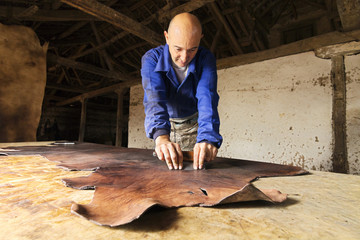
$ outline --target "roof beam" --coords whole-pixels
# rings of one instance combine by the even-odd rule
[[[23,14],[28,12],[29,9],[25,8],[15,7],[10,6],[8,7],[0,7],[0,17],[7,18],[15,17],[20,20],[44,22],[45,21],[101,21],[94,17],[76,10],[49,10],[39,9],[31,14]]]
[[[337,6],[339,14],[344,31],[349,31],[357,29],[360,29],[360,4],[359,0],[337,0]]]
[[[213,0],[203,0],[201,1],[192,1],[179,6],[171,10],[169,9],[169,5],[165,5],[164,7],[141,22],[141,24],[146,25],[150,23],[151,23],[152,19],[159,19],[157,20],[161,22],[161,20],[165,19],[164,14],[165,12],[170,14],[171,16],[175,14],[176,16],[175,12],[180,11],[178,10],[185,11],[193,11],[201,7],[207,3],[215,1]],[[83,52],[71,57],[71,58],[75,59],[89,54],[99,50],[100,49],[105,48],[113,43],[129,34],[128,32],[122,32],[118,34],[117,34],[107,41],[91,49],[89,49]]]
[[[353,41],[357,41],[360,37],[360,30],[354,30],[356,31],[348,32],[344,33],[336,31],[313,37],[298,41],[288,44],[258,52],[249,53],[230,57],[217,60],[217,70],[221,69],[233,67],[242,65],[276,58],[291,55],[314,50],[318,48],[336,44],[340,43],[344,43]]]
[[[102,95],[113,92],[120,89],[128,88],[135,85],[140,84],[141,82],[140,78],[133,78],[133,79],[120,83],[110,86],[99,89],[85,93],[69,99],[62,101],[57,103],[56,106],[63,106],[86,99]]]
[[[221,13],[216,3],[214,2],[213,2],[209,4],[211,10],[214,14],[220,21],[222,23],[229,38],[230,43],[233,49],[236,53],[236,54],[240,54],[243,53],[243,52],[234,35],[231,29],[223,15]]]
[[[157,13],[158,17],[157,17],[159,22],[163,23],[164,22],[178,14],[184,12],[190,12],[202,7],[208,3],[214,2],[216,0],[199,0],[195,1],[190,1],[186,3],[176,7],[170,10],[164,9],[161,10]]]
[[[90,14],[115,26],[121,28],[154,45],[162,45],[163,39],[161,35],[153,31],[142,24],[115,10],[105,5],[100,3],[95,0],[61,0],[61,1],[78,9],[89,14]]]
[[[55,64],[59,64],[63,66],[69,67],[77,69],[97,75],[113,79],[121,80],[123,81],[128,80],[128,78],[122,74],[114,71],[109,71],[92,65],[79,62],[69,59],[57,56],[53,54],[47,53],[47,57],[49,61]]]

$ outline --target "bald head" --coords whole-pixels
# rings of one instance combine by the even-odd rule
[[[168,32],[179,30],[190,29],[192,33],[199,33],[201,36],[202,32],[202,29],[201,24],[199,20],[195,15],[188,13],[182,13],[177,15],[169,22]]]
[[[177,66],[182,67],[188,65],[190,61],[194,58],[198,49],[202,35],[202,30],[201,25],[199,19],[195,16],[189,13],[182,13],[175,16],[171,21],[169,25],[168,30],[164,32],[167,44],[169,45],[169,51],[173,61]]]

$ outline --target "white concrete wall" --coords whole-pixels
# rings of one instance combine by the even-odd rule
[[[354,55],[352,56],[345,57],[345,68],[347,79],[347,108],[346,120],[347,124],[347,140],[348,152],[349,172],[355,174],[360,174],[360,55]]]
[[[332,93],[330,81],[331,60],[317,58],[313,52],[299,54],[265,61],[221,70],[218,71],[218,91],[220,96],[219,109],[221,123],[220,131],[224,138],[223,144],[219,151],[219,156],[262,161],[300,166],[310,170],[321,170],[328,171],[332,169],[331,157],[333,146],[332,119]],[[359,75],[359,65],[354,62],[359,57],[347,57],[347,63],[352,62],[346,70],[354,72],[350,81],[348,97],[354,96],[352,101],[357,103],[356,111],[351,115],[353,120],[349,123],[348,127],[355,135],[348,138],[352,173],[360,172],[358,160],[359,156],[359,94]],[[129,147],[148,148],[153,148],[153,142],[147,139],[144,132],[144,109],[142,104],[143,92],[141,85],[131,88],[129,127]],[[354,104],[349,100],[348,104]],[[357,129],[352,130],[350,126]]]
[[[318,58],[314,56],[313,52],[304,53],[241,66],[218,71],[219,81],[218,88],[220,96],[219,112],[221,117],[221,125],[220,129],[224,139],[223,145],[219,152],[221,156],[262,161],[300,166],[306,169],[331,170],[332,166],[331,159],[332,130],[331,125],[332,100],[330,80],[331,61]]]
[[[130,105],[129,112],[128,135],[128,148],[136,148],[153,149],[154,145],[153,140],[151,140],[146,137],[144,125],[145,116],[143,102],[143,89],[141,84],[135,86],[130,89]]]

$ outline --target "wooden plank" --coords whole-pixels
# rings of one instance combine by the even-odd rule
[[[81,109],[81,118],[80,122],[79,137],[78,141],[83,143],[85,134],[86,126],[86,122],[87,104],[87,99],[83,98],[84,99],[81,99],[82,108]]]
[[[173,9],[174,10],[169,9],[169,5],[166,5],[161,9],[157,12],[146,18],[145,20],[141,21],[141,24],[146,25],[150,23],[153,19],[157,19],[160,23],[166,11],[166,13],[171,12],[168,14],[172,15],[180,9],[183,11],[187,10],[188,11],[193,11],[207,3],[215,0],[204,0],[202,1],[192,1],[179,6]],[[87,50],[72,57],[71,58],[75,59],[92,53],[99,50],[100,49],[105,48],[109,46],[113,43],[129,34],[128,32],[121,32],[102,44],[99,45],[91,49]],[[120,55],[116,54],[115,57],[116,57]]]
[[[360,37],[360,30],[355,30],[355,31],[343,33],[344,32],[337,32],[337,31],[302,40],[270,49],[265,50],[260,52],[256,52],[252,53],[239,55],[222,59],[217,60],[217,65],[218,69],[222,69],[247,64],[290,55],[313,50],[322,47],[335,44],[348,42],[353,41],[359,41]]]
[[[239,54],[243,53],[243,52],[237,40],[227,22],[225,18],[224,18],[215,2],[213,2],[209,4],[209,6],[211,10],[214,14],[220,21],[222,23],[229,38],[230,43],[236,53]]]
[[[41,22],[48,21],[102,21],[97,18],[77,10],[50,10],[38,9],[38,11],[32,15],[25,15],[21,16],[20,14],[24,13],[26,10],[26,8],[12,7],[0,7],[0,17],[8,18],[12,16],[17,17],[17,19],[28,21],[37,21]]]
[[[110,71],[114,71],[114,68],[110,59],[110,58],[105,50],[106,49],[101,49],[100,51],[99,49],[99,54],[103,57],[107,66]],[[97,41],[98,45],[102,44],[102,41],[99,34],[94,22],[92,20],[91,22],[91,26]]]
[[[352,42],[347,43],[343,44],[339,44],[328,46],[323,47],[315,50],[315,55],[318,57],[326,59],[329,59],[340,54],[343,55],[351,55],[360,53],[360,42],[354,41]]]
[[[113,25],[133,34],[142,39],[154,45],[161,45],[163,42],[163,37],[159,34],[153,31],[142,24],[111,8],[94,0],[61,0],[61,1],[70,5],[82,11],[92,15]]]
[[[164,9],[160,10],[157,15],[159,16],[157,18],[160,23],[163,23],[168,20],[173,18],[176,15],[183,12],[191,12],[207,4],[216,1],[214,0],[199,0],[195,1],[189,1],[186,3],[178,6],[170,10]]]
[[[360,28],[360,1],[358,0],[336,0],[337,4],[337,7],[338,11],[344,31],[348,31],[358,29]]]
[[[58,84],[53,84],[47,83],[46,86],[47,89],[53,89],[67,92],[84,93],[87,91],[82,88],[77,88],[73,86],[66,86]]]
[[[347,173],[349,168],[347,157],[346,125],[346,80],[344,60],[344,56],[339,55],[331,58],[332,61],[331,78],[333,89],[333,108],[332,115],[334,135],[334,146],[332,159],[333,163],[333,171],[339,173]]]
[[[106,94],[112,92],[113,92],[119,89],[128,88],[130,87],[141,83],[141,79],[137,78],[132,78],[127,81],[110,86],[99,89],[85,93],[75,97],[57,103],[56,106],[62,106],[70,104],[76,102],[81,101],[81,99],[86,98],[90,98]]]
[[[124,81],[128,79],[126,78],[125,78],[123,74],[113,71],[109,71],[92,65],[79,62],[69,59],[61,57],[51,54],[48,53],[47,57],[50,62],[77,69],[91,73],[97,75],[105,77]]]
[[[115,146],[121,147],[122,143],[122,139],[123,121],[123,101],[124,89],[118,91],[116,91],[118,99],[117,106],[117,115],[116,134],[116,139]]]

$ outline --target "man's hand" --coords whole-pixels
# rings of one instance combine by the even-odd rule
[[[202,169],[204,165],[204,161],[208,161],[207,162],[214,160],[217,154],[218,150],[215,146],[209,143],[203,142],[199,143],[196,143],[194,147],[194,157],[193,168],[196,169]]]
[[[179,144],[171,142],[169,136],[170,135],[161,135],[156,138],[155,143],[156,144],[155,151],[159,160],[165,161],[167,165],[170,170],[175,169],[182,169],[183,167],[183,157],[181,149],[179,145]]]

